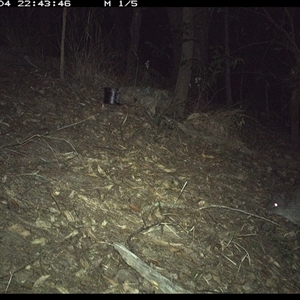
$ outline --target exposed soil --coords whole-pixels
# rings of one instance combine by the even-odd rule
[[[184,120],[178,121],[165,117],[155,121],[143,107],[103,105],[103,89],[90,89],[64,83],[27,67],[9,65],[0,69],[0,132],[1,136],[0,153],[0,254],[0,292],[5,293],[155,293],[168,292],[215,293],[284,293],[300,292],[299,260],[300,256],[298,227],[280,217],[267,215],[264,208],[271,194],[279,189],[291,186],[299,174],[299,151],[292,149],[288,142],[288,136],[279,130],[264,127],[235,111],[221,111],[209,114],[195,114]],[[138,258],[154,271],[170,281],[174,286],[168,288],[163,280],[149,278],[148,270],[139,268],[141,263]],[[121,244],[137,256],[131,265],[118,249]]]

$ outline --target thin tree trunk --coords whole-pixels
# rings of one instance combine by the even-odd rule
[[[282,36],[282,40],[279,42],[283,45],[294,54],[296,68],[295,66],[293,73],[295,73],[294,78],[294,82],[292,94],[290,110],[291,118],[291,123],[290,121],[291,129],[291,142],[297,146],[300,144],[299,128],[300,110],[299,112],[300,104],[300,50],[296,41],[297,34],[299,33],[295,30],[294,25],[295,20],[292,12],[293,8],[284,7],[284,12],[287,17],[287,26],[282,26],[281,21],[280,22],[275,18],[272,17],[266,8],[262,8],[263,14],[278,31]]]
[[[130,45],[127,56],[127,63],[126,72],[124,78],[124,83],[127,84],[136,84],[136,82],[138,71],[138,61],[139,59],[137,53],[138,50],[141,20],[141,12],[140,8],[136,7],[133,11],[132,21],[130,30],[131,36],[131,40]]]
[[[229,18],[228,7],[225,7],[225,12],[224,16],[225,16],[224,20],[225,30],[225,54],[226,58],[225,75],[226,95],[226,103],[228,106],[232,106],[233,102],[232,100],[232,96],[230,72],[230,63],[229,56],[230,58],[229,41]]]
[[[65,60],[65,37],[66,29],[66,25],[67,7],[63,8],[63,20],[62,31],[61,38],[61,42],[60,65],[60,79],[63,80],[64,78]]]
[[[208,88],[208,84],[206,81],[207,72],[208,64],[208,40],[209,18],[209,8],[205,7],[195,7],[194,24],[194,34],[195,38],[194,45],[194,58],[195,64],[192,71],[192,88],[194,84],[194,94],[197,95],[194,100],[196,105],[194,108],[196,111],[199,107],[200,103],[208,103],[208,94],[207,92]],[[200,77],[200,81],[196,82],[197,81]]]
[[[300,99],[300,53],[299,53],[297,58],[296,59],[296,71],[294,87],[292,94],[291,103],[291,141],[294,145],[298,146],[300,144],[299,127],[299,119]]]
[[[39,15],[41,27],[40,29],[43,34],[43,36],[41,37],[43,40],[43,44],[45,48],[45,49],[49,49],[51,46],[49,40],[50,28],[51,30],[50,23],[50,14],[49,10],[45,9],[39,11]],[[46,53],[46,55],[49,55],[49,53]]]
[[[182,44],[182,48],[180,64],[174,95],[175,104],[178,105],[178,113],[179,117],[183,117],[185,107],[187,100],[192,71],[193,45],[194,32],[193,23],[193,12],[194,12],[193,8],[188,7],[182,8],[183,12],[183,23]]]
[[[181,43],[180,38],[178,38],[182,33],[182,8],[178,7],[167,7],[167,10],[170,24],[171,32],[171,42],[173,53],[172,58],[173,66],[172,64],[171,77],[171,85],[175,86],[178,74],[180,64],[180,60],[182,47]]]

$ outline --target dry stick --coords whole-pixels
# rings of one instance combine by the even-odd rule
[[[186,290],[179,286],[175,284],[167,278],[163,276],[155,270],[150,267],[137,256],[120,243],[114,242],[113,245],[114,249],[118,252],[127,264],[134,269],[143,277],[152,284],[160,289],[164,293],[191,293],[190,291]]]
[[[48,147],[52,153],[56,161],[58,166],[59,166],[59,162],[57,157],[55,153],[53,148],[48,144],[50,143],[48,143],[44,140],[42,136],[40,136],[40,138]]]
[[[48,136],[46,135],[42,135],[36,134],[30,137],[16,145],[18,146],[22,146],[28,143],[35,138],[40,138],[48,147],[52,153],[58,165],[59,165],[59,162],[54,150],[45,139],[45,138],[52,139],[60,140],[65,142],[71,146],[71,147],[78,156],[78,153],[74,147],[71,143],[64,139],[53,137]]]
[[[226,209],[243,213],[254,217],[259,218],[274,224],[275,225],[280,226],[279,224],[268,219],[258,215],[247,212],[243,210],[238,209],[225,206],[219,205],[211,205],[209,206],[208,206],[196,209],[198,210],[198,211],[203,209],[214,208],[219,208]]]
[[[31,173],[22,173],[17,175],[20,176],[34,176],[42,178],[47,181],[50,182],[52,181],[50,180],[54,181],[56,181],[51,178],[49,180],[48,178],[42,175],[38,174],[40,171],[41,170],[36,171]]]
[[[164,219],[165,219],[176,204],[184,190],[187,184],[187,181],[186,181],[183,186],[179,194],[179,195],[171,207],[169,208],[167,213],[165,215],[164,213],[163,219],[148,226],[146,226],[146,223],[142,215],[143,225],[144,223],[144,225],[136,231],[129,235],[129,236],[126,241],[127,245],[128,243],[129,248],[132,248],[131,239],[138,234],[144,231],[146,231],[153,227],[160,225],[166,225],[162,223]],[[161,208],[161,204],[159,201],[158,204],[159,208]],[[156,206],[156,204],[153,205]]]
[[[125,140],[123,136],[123,126],[124,126],[126,122],[128,117],[128,112],[129,114],[128,109],[128,107],[125,103],[125,105],[127,108],[127,112],[125,117],[120,126],[120,131],[121,139],[124,140]]]
[[[180,192],[178,197],[177,198],[174,203],[169,210],[170,211],[176,204],[183,192],[187,184],[187,181],[186,181],[183,186]]]
[[[79,155],[77,151],[73,145],[67,140],[62,138],[53,137],[49,136],[42,136],[43,138],[52,139],[63,141],[70,145],[70,146],[77,155]]]
[[[36,257],[32,259],[28,262],[27,261],[24,265],[17,269],[13,271],[9,271],[10,275],[4,275],[0,276],[0,280],[1,279],[5,278],[9,276],[10,277],[9,280],[9,285],[11,280],[11,279],[14,274],[20,271],[25,268],[29,265],[33,264],[44,252],[44,250],[43,250],[39,253],[38,253]],[[7,287],[8,289],[8,286]]]
[[[10,285],[13,275],[13,274],[10,270],[10,276],[9,280],[5,289],[5,291],[6,293]]]
[[[26,138],[20,142],[13,144],[5,146],[6,145],[1,146],[0,149],[5,148],[16,146],[22,146],[28,143],[34,139],[35,138],[40,138],[49,148],[53,154],[57,163],[58,163],[58,160],[55,154],[53,149],[45,140],[45,138],[52,139],[60,140],[64,141],[69,144],[76,154],[78,155],[78,153],[74,146],[68,141],[65,139],[54,137],[49,136],[49,134],[68,128],[76,125],[86,121],[90,119],[95,117],[95,115],[94,115],[82,120],[65,126],[52,131],[46,133],[42,135],[38,134],[35,134]]]
[[[49,132],[50,133],[56,132],[70,127],[77,125],[97,116],[97,114],[95,115],[93,115],[83,120],[67,125],[54,130]]]
[[[22,146],[26,144],[36,137],[40,137],[49,138],[48,135],[51,135],[49,134],[68,128],[77,125],[86,121],[90,119],[95,117],[97,115],[93,115],[85,119],[62,127],[45,133],[46,134],[39,135],[41,134],[35,134],[24,139],[20,142],[9,145],[2,145],[0,148],[0,149],[5,148],[16,146]],[[72,146],[72,147],[74,150],[76,149]],[[63,140],[67,142],[66,140],[62,139]],[[60,138],[55,138],[58,139]]]

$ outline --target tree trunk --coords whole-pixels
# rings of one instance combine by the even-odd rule
[[[113,19],[114,23],[112,30],[111,39],[111,43],[113,50],[118,51],[122,53],[126,51],[124,51],[127,47],[127,33],[125,29],[126,27],[127,29],[125,20],[127,20],[127,17],[124,21],[124,14],[126,13],[127,16],[127,10],[125,13],[123,7],[117,7],[119,8],[114,8],[110,10],[110,14],[112,19]]]
[[[194,96],[193,102],[195,102],[195,106],[194,109],[197,110],[200,103],[208,103],[208,84],[207,80],[208,58],[208,40],[209,18],[209,8],[205,7],[195,7],[194,24],[194,38],[195,36],[194,45],[194,59],[195,63],[192,70],[192,93]]]
[[[295,68],[293,68],[293,72],[295,73],[294,78],[292,94],[290,110],[291,118],[291,142],[297,146],[300,144],[299,127],[299,123],[300,114],[299,110],[300,106],[300,50],[297,43],[298,31],[294,27],[295,18],[293,11],[295,9],[286,7],[284,9],[284,17],[286,17],[286,26],[282,26],[283,19],[278,22],[278,18],[272,17],[269,12],[266,8],[262,8],[263,14],[269,21],[278,31],[281,35],[282,39],[280,41],[281,45],[285,45],[286,49],[292,52],[294,56],[295,60]]]
[[[175,104],[176,104],[178,108],[177,112],[178,112],[179,117],[183,117],[185,107],[187,100],[192,71],[193,45],[194,32],[193,23],[193,15],[194,9],[189,7],[182,8],[183,13],[183,17],[182,46],[180,64],[174,95]]]
[[[299,132],[299,123],[300,95],[300,53],[297,54],[296,63],[296,68],[295,73],[296,71],[294,87],[293,89],[291,101],[291,141],[294,145],[299,146],[300,141]]]
[[[63,19],[62,26],[61,40],[60,55],[60,79],[63,80],[64,80],[65,62],[65,41],[66,29],[66,25],[67,7],[63,8],[63,12],[62,19]]]
[[[41,36],[43,46],[44,44],[45,49],[47,49],[51,48],[51,44],[49,40],[50,28],[51,30],[50,23],[50,14],[49,10],[45,9],[39,11],[40,24],[41,26],[39,30],[43,33]],[[53,54],[51,53],[46,53],[46,55]]]
[[[175,86],[177,78],[179,68],[180,64],[181,50],[181,41],[179,37],[181,36],[182,20],[182,8],[178,7],[167,7],[167,10],[170,24],[171,32],[171,41],[173,53],[172,58],[173,66],[172,64],[171,75],[171,85]]]
[[[141,20],[141,9],[137,6],[133,11],[132,21],[130,29],[131,37],[130,46],[128,50],[127,59],[127,63],[126,72],[124,78],[124,83],[127,84],[136,84],[137,75],[138,71],[138,59],[137,52],[138,50]]]
[[[229,56],[230,58],[229,41],[229,18],[228,7],[225,7],[224,21],[225,33],[225,54],[226,58],[225,75],[226,95],[226,103],[228,106],[232,106],[233,103],[232,98],[231,82],[230,73],[230,63]]]

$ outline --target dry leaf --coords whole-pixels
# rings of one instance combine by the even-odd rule
[[[33,288],[36,288],[44,284],[44,282],[51,276],[49,275],[46,275],[39,277],[35,282],[33,286]]]
[[[8,229],[9,231],[17,234],[23,237],[26,237],[32,234],[26,229],[25,229],[23,225],[19,224],[15,224],[11,226]]]

